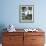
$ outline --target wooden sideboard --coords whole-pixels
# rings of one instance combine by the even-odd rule
[[[44,40],[45,42],[44,38],[45,39],[44,35],[45,37],[45,33],[43,32],[3,32],[3,39],[2,46],[44,46]]]

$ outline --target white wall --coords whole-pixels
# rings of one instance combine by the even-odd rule
[[[12,24],[17,28],[23,28],[21,29],[26,28],[30,28],[28,27],[32,28],[31,27],[33,28],[40,27],[44,29],[46,29],[46,7],[45,3],[46,5],[46,0],[18,0],[20,1],[16,0],[0,0],[0,9],[1,7],[0,12],[1,10],[0,17],[0,24],[4,24],[6,26],[10,24]],[[34,22],[32,23],[20,23],[19,20],[19,5],[34,5]]]

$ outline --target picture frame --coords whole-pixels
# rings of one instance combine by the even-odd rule
[[[19,22],[24,23],[29,23],[34,22],[34,5],[20,5],[19,8]]]

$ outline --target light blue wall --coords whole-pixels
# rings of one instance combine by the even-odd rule
[[[6,26],[10,24],[12,24],[17,28],[23,28],[21,29],[26,28],[30,28],[28,27],[32,28],[30,27],[34,28],[39,27],[46,28],[46,0],[0,0],[0,26],[1,24]],[[31,5],[34,4],[34,23],[20,23],[19,20],[19,5]]]

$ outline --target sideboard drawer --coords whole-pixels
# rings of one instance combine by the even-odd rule
[[[26,32],[25,31],[24,36],[32,36],[30,35],[35,36],[42,36],[43,34],[43,37],[45,33],[43,32]]]
[[[43,44],[44,42],[44,36],[32,36],[32,43],[35,44]]]
[[[8,36],[23,36],[23,32],[4,32],[3,35]]]

